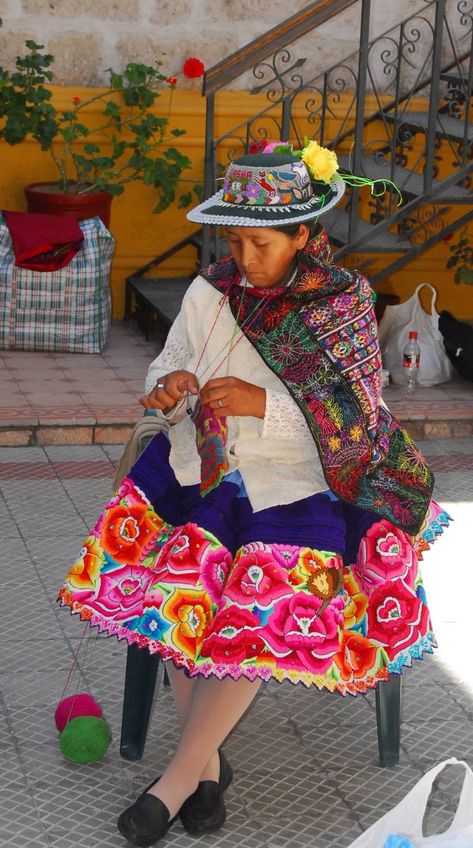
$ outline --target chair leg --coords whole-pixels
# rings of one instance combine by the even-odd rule
[[[128,646],[122,718],[120,753],[123,758],[132,761],[141,759],[144,748],[154,694],[157,672],[160,658],[158,653],[152,655],[146,650],[133,644]]]
[[[400,745],[401,692],[401,674],[391,674],[388,680],[379,683],[376,689],[376,709],[379,756],[380,767],[391,767],[399,763]]]

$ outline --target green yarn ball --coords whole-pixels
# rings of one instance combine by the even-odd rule
[[[111,730],[105,719],[92,716],[79,716],[70,721],[60,735],[59,741],[61,750],[65,758],[75,763],[82,764],[90,763],[98,760],[104,756],[111,742]]]

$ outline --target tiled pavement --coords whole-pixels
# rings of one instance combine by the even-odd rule
[[[41,352],[0,351],[0,445],[123,443],[143,410],[138,403],[148,366],[159,350],[157,341],[146,342],[136,325],[117,321],[113,323],[107,343],[102,354],[47,353]],[[429,388],[419,387],[414,398],[403,398],[398,387],[388,386],[383,396],[395,415],[406,423],[414,438],[473,436],[473,385],[458,377],[446,384]]]
[[[88,687],[100,702],[113,731],[113,743],[104,760],[92,765],[75,766],[62,758],[53,721],[54,706],[60,698],[84,625],[54,604],[56,592],[87,531],[110,492],[110,480],[120,447],[92,445],[0,448],[0,518],[2,526],[0,616],[2,630],[0,680],[0,846],[6,848],[125,848],[115,828],[116,815],[165,764],[177,737],[170,692],[159,685],[147,747],[142,762],[132,764],[120,759],[118,748],[125,654],[124,644],[91,633],[80,659],[84,680],[73,679],[73,689]],[[470,648],[473,577],[469,532],[473,519],[473,438],[421,442],[437,474],[436,496],[456,520],[427,556],[423,570],[441,649],[404,674],[401,763],[394,769],[378,768],[374,695],[344,698],[285,684],[267,685],[225,746],[235,770],[235,782],[227,793],[228,820],[222,832],[197,840],[205,848],[346,848],[356,835],[396,803],[429,767],[452,754],[473,764],[473,667]],[[443,778],[429,813],[428,829],[446,825],[458,781]],[[198,843],[176,824],[162,845],[187,848]]]
[[[62,444],[66,443],[83,444],[110,442],[120,443],[125,441],[133,425],[143,411],[137,400],[143,392],[144,380],[148,366],[160,349],[155,341],[146,342],[134,324],[118,321],[113,323],[107,343],[102,354],[55,353],[51,352],[0,351],[0,445],[27,445],[37,442]]]

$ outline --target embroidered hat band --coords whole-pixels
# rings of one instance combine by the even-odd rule
[[[187,218],[197,223],[249,226],[278,226],[313,219],[337,204],[345,191],[345,182],[337,175],[328,182],[312,180],[305,162],[287,153],[261,153],[245,155],[231,163],[227,171],[222,189],[188,213]]]

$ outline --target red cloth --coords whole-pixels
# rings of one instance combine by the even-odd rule
[[[69,263],[80,248],[84,238],[82,231],[77,221],[73,218],[48,214],[10,211],[3,211],[3,216],[10,233],[17,266],[39,271],[54,271],[62,268]]]

